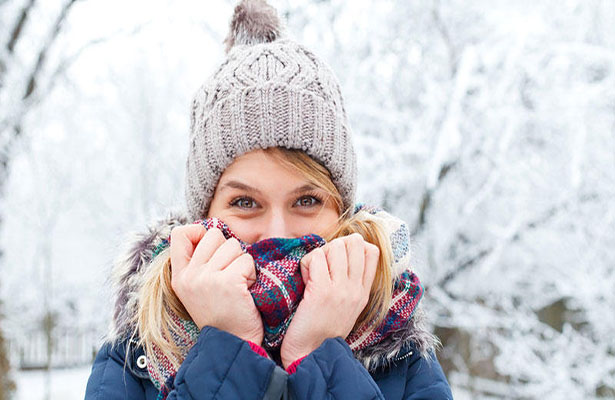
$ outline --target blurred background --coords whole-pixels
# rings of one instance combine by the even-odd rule
[[[288,34],[328,61],[341,81],[359,158],[359,200],[382,206],[411,225],[415,266],[427,290],[423,301],[433,330],[444,343],[438,355],[457,399],[615,399],[615,52],[615,0],[352,0],[270,0],[287,21]],[[94,355],[109,324],[112,303],[108,275],[128,232],[143,231],[148,223],[183,205],[184,171],[189,123],[189,105],[193,93],[224,59],[223,44],[234,1],[0,0],[0,399],[82,399]]]

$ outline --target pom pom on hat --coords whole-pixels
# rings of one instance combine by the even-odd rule
[[[264,0],[242,0],[235,8],[230,26],[230,30],[224,42],[226,45],[227,54],[234,45],[251,45],[259,43],[266,43],[275,41],[280,35],[282,29],[280,20],[275,9]]]
[[[252,150],[279,147],[301,150],[329,171],[333,182],[342,197],[344,211],[354,205],[357,168],[350,129],[339,84],[333,72],[326,64],[308,49],[287,37],[276,10],[264,0],[241,0],[235,8],[230,25],[230,31],[225,41],[228,57],[210,78],[203,83],[193,98],[191,113],[189,151],[186,163],[186,178],[185,193],[188,212],[192,220],[205,219],[222,173],[238,157]]]

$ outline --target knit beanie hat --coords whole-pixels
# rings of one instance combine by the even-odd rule
[[[356,187],[356,159],[351,140],[351,134],[338,81],[329,67],[306,48],[283,35],[280,21],[275,10],[263,0],[244,0],[236,6],[227,39],[227,59],[196,93],[192,105],[190,141],[186,169],[186,199],[189,216],[194,220],[205,218],[220,176],[236,157],[253,150],[277,147],[302,150],[329,170],[333,182],[341,194],[345,209],[353,206]]]

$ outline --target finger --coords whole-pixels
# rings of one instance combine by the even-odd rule
[[[199,267],[209,262],[217,250],[223,245],[226,240],[221,230],[217,228],[212,228],[208,230],[198,244],[192,257],[192,265]],[[198,225],[202,227],[199,223]]]
[[[329,271],[332,281],[338,281],[348,279],[348,264],[346,252],[346,247],[342,238],[337,238],[325,245],[324,251],[326,256]]]
[[[244,253],[237,239],[232,238],[225,241],[215,252],[211,258],[208,262],[208,267],[214,270],[223,270],[237,258]]]
[[[311,262],[313,250],[309,253],[305,255],[304,255],[300,261],[300,271],[304,285],[306,285],[309,280],[309,266]]]
[[[323,249],[322,247],[314,250],[310,253],[311,255],[309,262],[306,266],[308,270],[309,277],[312,282],[317,285],[322,284],[329,284],[331,281],[330,275],[329,273],[327,260]],[[306,285],[308,281],[305,279]]]
[[[365,247],[366,243],[363,238],[359,233],[355,233],[348,236],[345,241],[348,261],[348,276],[350,280],[358,284],[362,283],[362,279],[364,274],[365,264]]]
[[[379,247],[370,243],[365,243],[365,269],[363,275],[363,287],[368,291],[370,291],[373,283],[378,266],[378,264],[380,257],[380,251]],[[388,268],[388,265],[383,267]]]
[[[171,240],[170,253],[171,261],[172,279],[176,278],[179,273],[186,268],[189,263],[198,244],[206,233],[206,229],[201,224],[195,224],[191,225],[187,225],[174,228],[171,231]]]
[[[238,274],[242,276],[247,282],[247,288],[251,287],[256,281],[256,271],[253,258],[250,254],[244,253],[235,259],[225,268],[225,272],[232,274]]]

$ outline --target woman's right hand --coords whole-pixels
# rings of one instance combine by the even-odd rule
[[[248,254],[243,252],[237,239],[225,239],[221,230],[214,228],[207,230],[200,224],[192,224],[174,228],[171,232],[171,250],[172,288],[198,327],[211,326],[229,332],[244,340],[261,345],[263,338],[263,327],[262,320],[248,289],[256,280],[256,273],[253,258]]]

